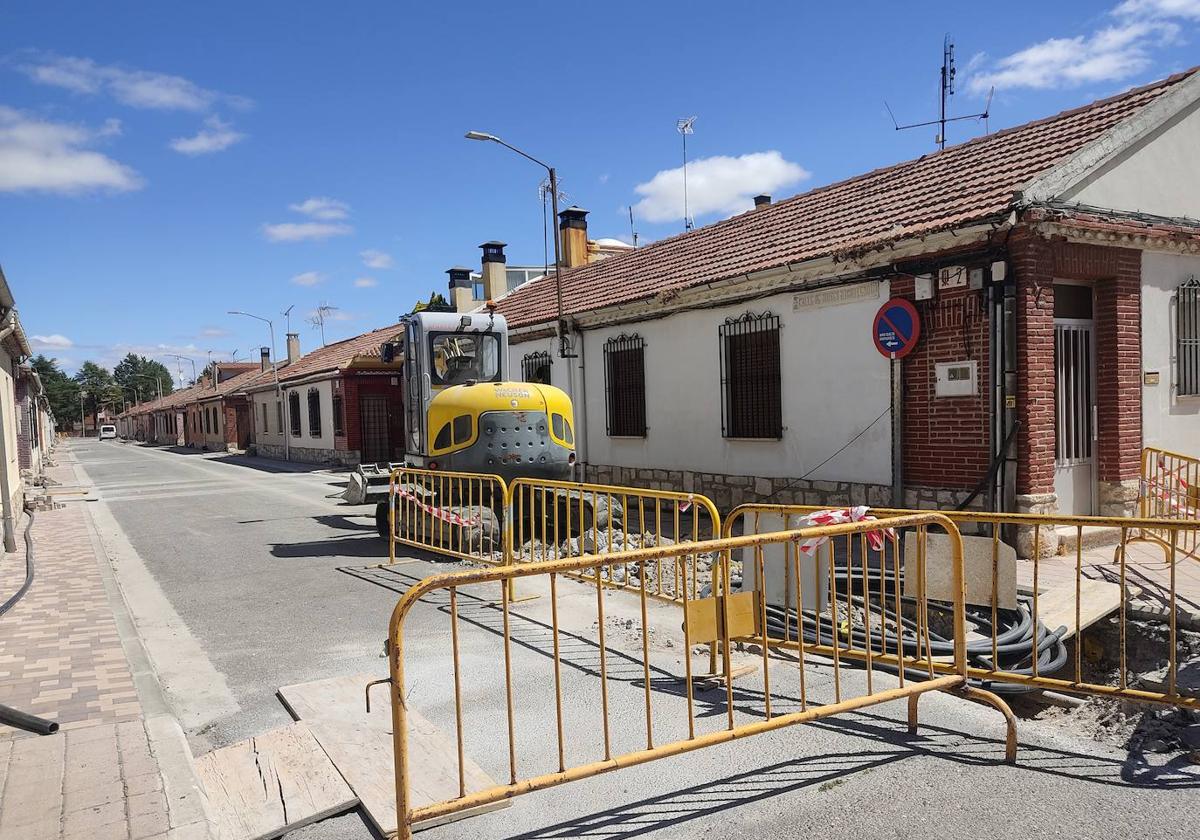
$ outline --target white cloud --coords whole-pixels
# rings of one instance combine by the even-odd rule
[[[1177,18],[1200,20],[1200,0],[1125,0],[1114,9],[1114,14],[1120,16],[1135,16]]]
[[[320,220],[338,220],[347,218],[350,209],[348,204],[342,201],[327,197],[310,197],[303,202],[289,205],[289,209]]]
[[[719,156],[697,159],[687,164],[688,212],[693,216],[717,213],[727,216],[753,207],[753,195],[772,192],[798,183],[810,177],[810,173],[798,164],[785,160],[779,152],[771,150],[733,157]],[[643,197],[634,205],[635,214],[649,222],[666,222],[683,219],[683,168],[659,171],[652,179],[635,187],[635,191]]]
[[[224,337],[230,335],[229,330],[217,327],[205,327],[200,330],[199,335],[201,337]]]
[[[39,191],[57,193],[79,193],[97,190],[128,191],[140,188],[143,181],[133,169],[85,146],[95,139],[111,135],[120,128],[111,121],[98,131],[70,124],[52,122],[0,105],[0,192]]]
[[[233,129],[231,124],[222,120],[216,114],[205,119],[203,128],[194,136],[171,139],[169,144],[171,148],[180,153],[194,156],[221,151],[244,139],[245,135]]]
[[[347,235],[353,232],[353,228],[348,225],[340,223],[306,222],[302,223],[289,223],[267,224],[263,225],[263,234],[271,242],[288,242],[310,240],[321,240],[336,236]]]
[[[370,288],[378,285],[378,281],[372,277],[361,277],[354,280],[354,286],[358,288]]]
[[[296,275],[291,278],[291,282],[297,285],[308,287],[314,286],[323,281],[324,276],[318,272],[311,271]]]
[[[364,264],[367,268],[378,269],[391,269],[394,265],[394,258],[389,254],[380,250],[370,249],[359,252]]]
[[[995,61],[972,61],[968,89],[977,94],[983,93],[994,87],[998,89],[1028,88],[1039,89],[1070,88],[1092,83],[1121,81],[1140,73],[1152,64],[1154,49],[1177,42],[1180,31],[1179,20],[1200,21],[1200,0],[1126,0],[1110,11],[1115,22],[1085,35],[1050,38]]]
[[[32,335],[30,338],[30,344],[34,350],[55,350],[71,348],[73,344],[72,340],[65,336],[60,334],[51,334],[49,335]]]
[[[23,72],[36,82],[88,95],[108,94],[122,104],[142,109],[206,111],[219,101],[241,109],[253,104],[245,97],[225,94],[203,88],[182,77],[168,74],[101,65],[87,58],[65,56],[43,55],[20,67]]]

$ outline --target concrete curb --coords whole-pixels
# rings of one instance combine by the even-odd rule
[[[217,824],[209,810],[203,786],[195,770],[194,759],[182,727],[171,711],[149,657],[139,636],[113,569],[106,560],[108,556],[90,511],[84,504],[85,522],[125,654],[128,661],[143,712],[151,751],[158,763],[166,794],[171,827],[187,837],[219,839]],[[86,471],[74,458],[71,466],[79,478],[89,481]]]

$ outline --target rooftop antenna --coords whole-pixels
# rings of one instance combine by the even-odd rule
[[[331,312],[339,308],[322,302],[314,311],[312,315],[307,319],[309,324],[315,329],[320,329],[322,346],[326,345],[324,329],[326,317]]]
[[[540,181],[539,192],[543,207],[543,234],[544,256],[544,273],[549,274],[548,238],[549,234],[548,212],[548,199],[550,195],[550,182],[548,177]],[[562,179],[558,177],[558,199],[560,204],[568,204],[568,194],[561,189]]]
[[[294,304],[289,306],[280,314],[285,317],[287,326],[286,327],[286,332],[289,333],[291,332],[290,323],[290,314],[294,307]]]
[[[638,246],[638,235],[635,226],[632,204],[628,208],[633,248],[634,246],[635,250]]]
[[[692,116],[687,118],[677,120],[676,127],[682,137],[683,157],[683,191],[685,232],[694,228],[688,212],[687,167],[687,136],[694,133],[693,125],[698,116]]]
[[[946,124],[950,122],[972,119],[984,120],[986,134],[989,130],[990,106],[994,92],[994,86],[990,89],[983,112],[955,117],[947,117],[947,108],[950,97],[955,93],[954,86],[956,71],[954,53],[954,43],[948,33],[943,40],[943,61],[940,71],[940,110],[938,119],[910,124],[900,125],[896,119],[894,114],[886,101],[884,103],[897,131],[933,125],[939,125],[939,132],[935,139],[940,151],[945,148],[946,138]]]

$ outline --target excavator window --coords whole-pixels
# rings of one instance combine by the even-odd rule
[[[451,423],[447,422],[441,429],[436,437],[433,448],[436,450],[442,450],[451,446]]]
[[[470,415],[465,414],[454,417],[453,424],[453,438],[455,446],[464,443],[470,440],[472,432],[472,419]]]
[[[498,381],[500,372],[499,355],[500,346],[497,336],[491,333],[436,333],[431,336],[432,377],[435,385],[444,386],[464,384],[471,380],[483,382]]]
[[[569,446],[573,445],[574,441],[570,422],[563,415],[555,413],[551,418],[552,429],[553,437],[562,441]]]

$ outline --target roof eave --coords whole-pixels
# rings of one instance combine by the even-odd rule
[[[1017,204],[1023,206],[1053,201],[1060,198],[1126,150],[1152,135],[1176,115],[1200,101],[1200,71],[1193,71],[1191,75],[1136,111],[1018,190]]]

